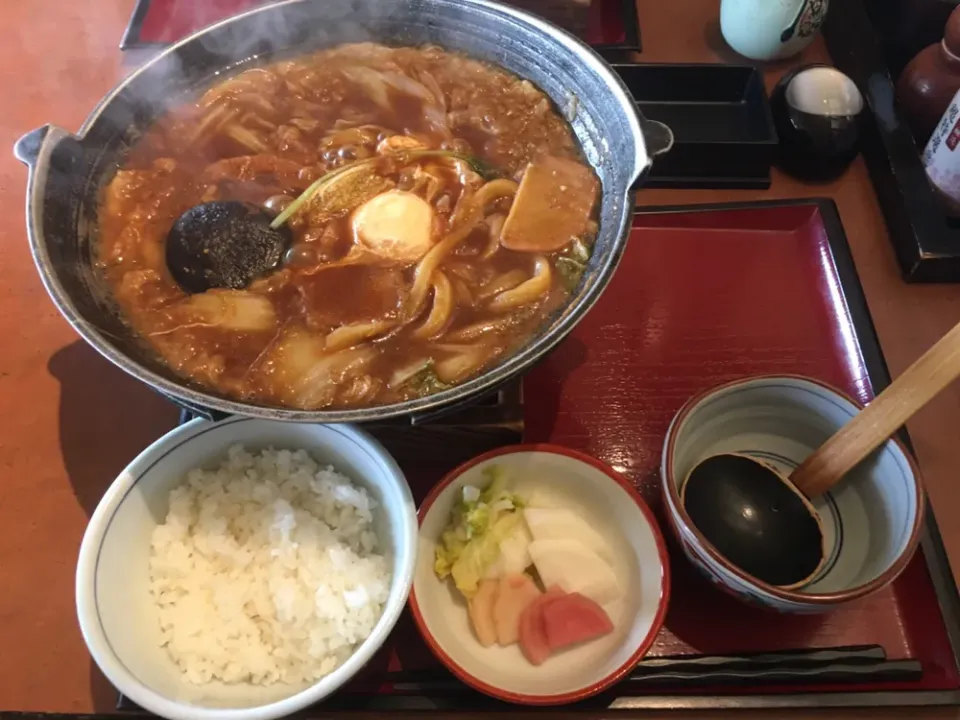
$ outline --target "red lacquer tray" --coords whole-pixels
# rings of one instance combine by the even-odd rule
[[[830,200],[645,210],[637,215],[623,262],[598,304],[569,337],[523,380],[524,441],[557,443],[589,452],[628,476],[659,513],[658,466],[663,439],[671,417],[692,393],[732,379],[763,373],[798,373],[824,379],[866,402],[889,381],[836,209]],[[649,657],[709,656],[867,645],[881,646],[888,660],[918,663],[923,672],[910,681],[842,683],[789,679],[778,685],[717,684],[705,673],[701,683],[647,685],[631,680],[578,706],[577,710],[629,714],[653,708],[755,708],[960,704],[960,601],[931,512],[920,552],[893,587],[827,615],[784,616],[741,605],[698,576],[669,537],[673,584],[670,611]],[[440,668],[405,613],[387,646],[351,685],[317,708],[315,712],[384,711],[503,711],[505,706],[466,689]],[[410,440],[409,428],[394,430],[418,447],[412,456],[397,452],[396,438],[383,439],[398,457],[419,502],[452,464],[439,446],[456,441],[456,435]],[[457,432],[441,421],[438,432]],[[507,434],[498,443],[520,440]]]
[[[269,0],[138,0],[120,45],[125,50],[140,47],[170,44],[214,22],[264,4]],[[641,51],[641,41],[635,0],[592,0],[586,33],[584,40],[600,51]]]

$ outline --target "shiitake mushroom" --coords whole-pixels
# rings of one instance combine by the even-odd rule
[[[242,289],[280,264],[292,239],[288,226],[271,227],[274,216],[257,205],[238,201],[215,201],[191,207],[181,215],[168,233],[166,247],[166,261],[173,278],[189,293],[200,293],[213,288]]]

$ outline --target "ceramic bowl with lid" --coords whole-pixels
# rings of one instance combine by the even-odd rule
[[[888,440],[828,493],[812,500],[823,525],[826,560],[810,583],[792,591],[766,584],[733,565],[700,533],[681,503],[682,488],[692,469],[706,458],[722,453],[736,453],[750,456],[771,465],[787,476],[815,449],[863,408],[860,404],[818,380],[797,376],[764,376],[735,381],[692,397],[677,413],[668,430],[661,461],[662,494],[670,525],[688,559],[714,584],[747,603],[783,612],[807,613],[828,611],[843,603],[869,595],[893,581],[905,569],[918,545],[925,512],[925,498],[917,465],[898,439]]]

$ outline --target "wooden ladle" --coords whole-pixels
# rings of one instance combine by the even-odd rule
[[[769,584],[791,589],[810,583],[825,562],[823,531],[818,514],[809,500],[829,491],[851,470],[891,437],[908,419],[960,375],[960,323],[918,359],[869,404],[801,463],[787,478],[763,462],[742,454],[719,454],[706,459],[693,468],[682,487],[681,500],[692,521],[722,555],[750,575]]]

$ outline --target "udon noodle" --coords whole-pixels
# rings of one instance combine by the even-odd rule
[[[308,409],[360,407],[395,402],[436,392],[472,377],[524,343],[551,312],[563,304],[585,268],[596,233],[594,213],[599,183],[581,157],[570,129],[540,90],[500,69],[436,48],[395,48],[360,43],[245,71],[212,87],[198,99],[167,111],[135,146],[104,192],[98,262],[128,322],[177,374],[218,394],[248,402]],[[188,295],[172,277],[165,260],[166,235],[177,218],[190,207],[215,200],[240,200],[266,207],[295,238],[280,266],[243,288],[222,288]]]

